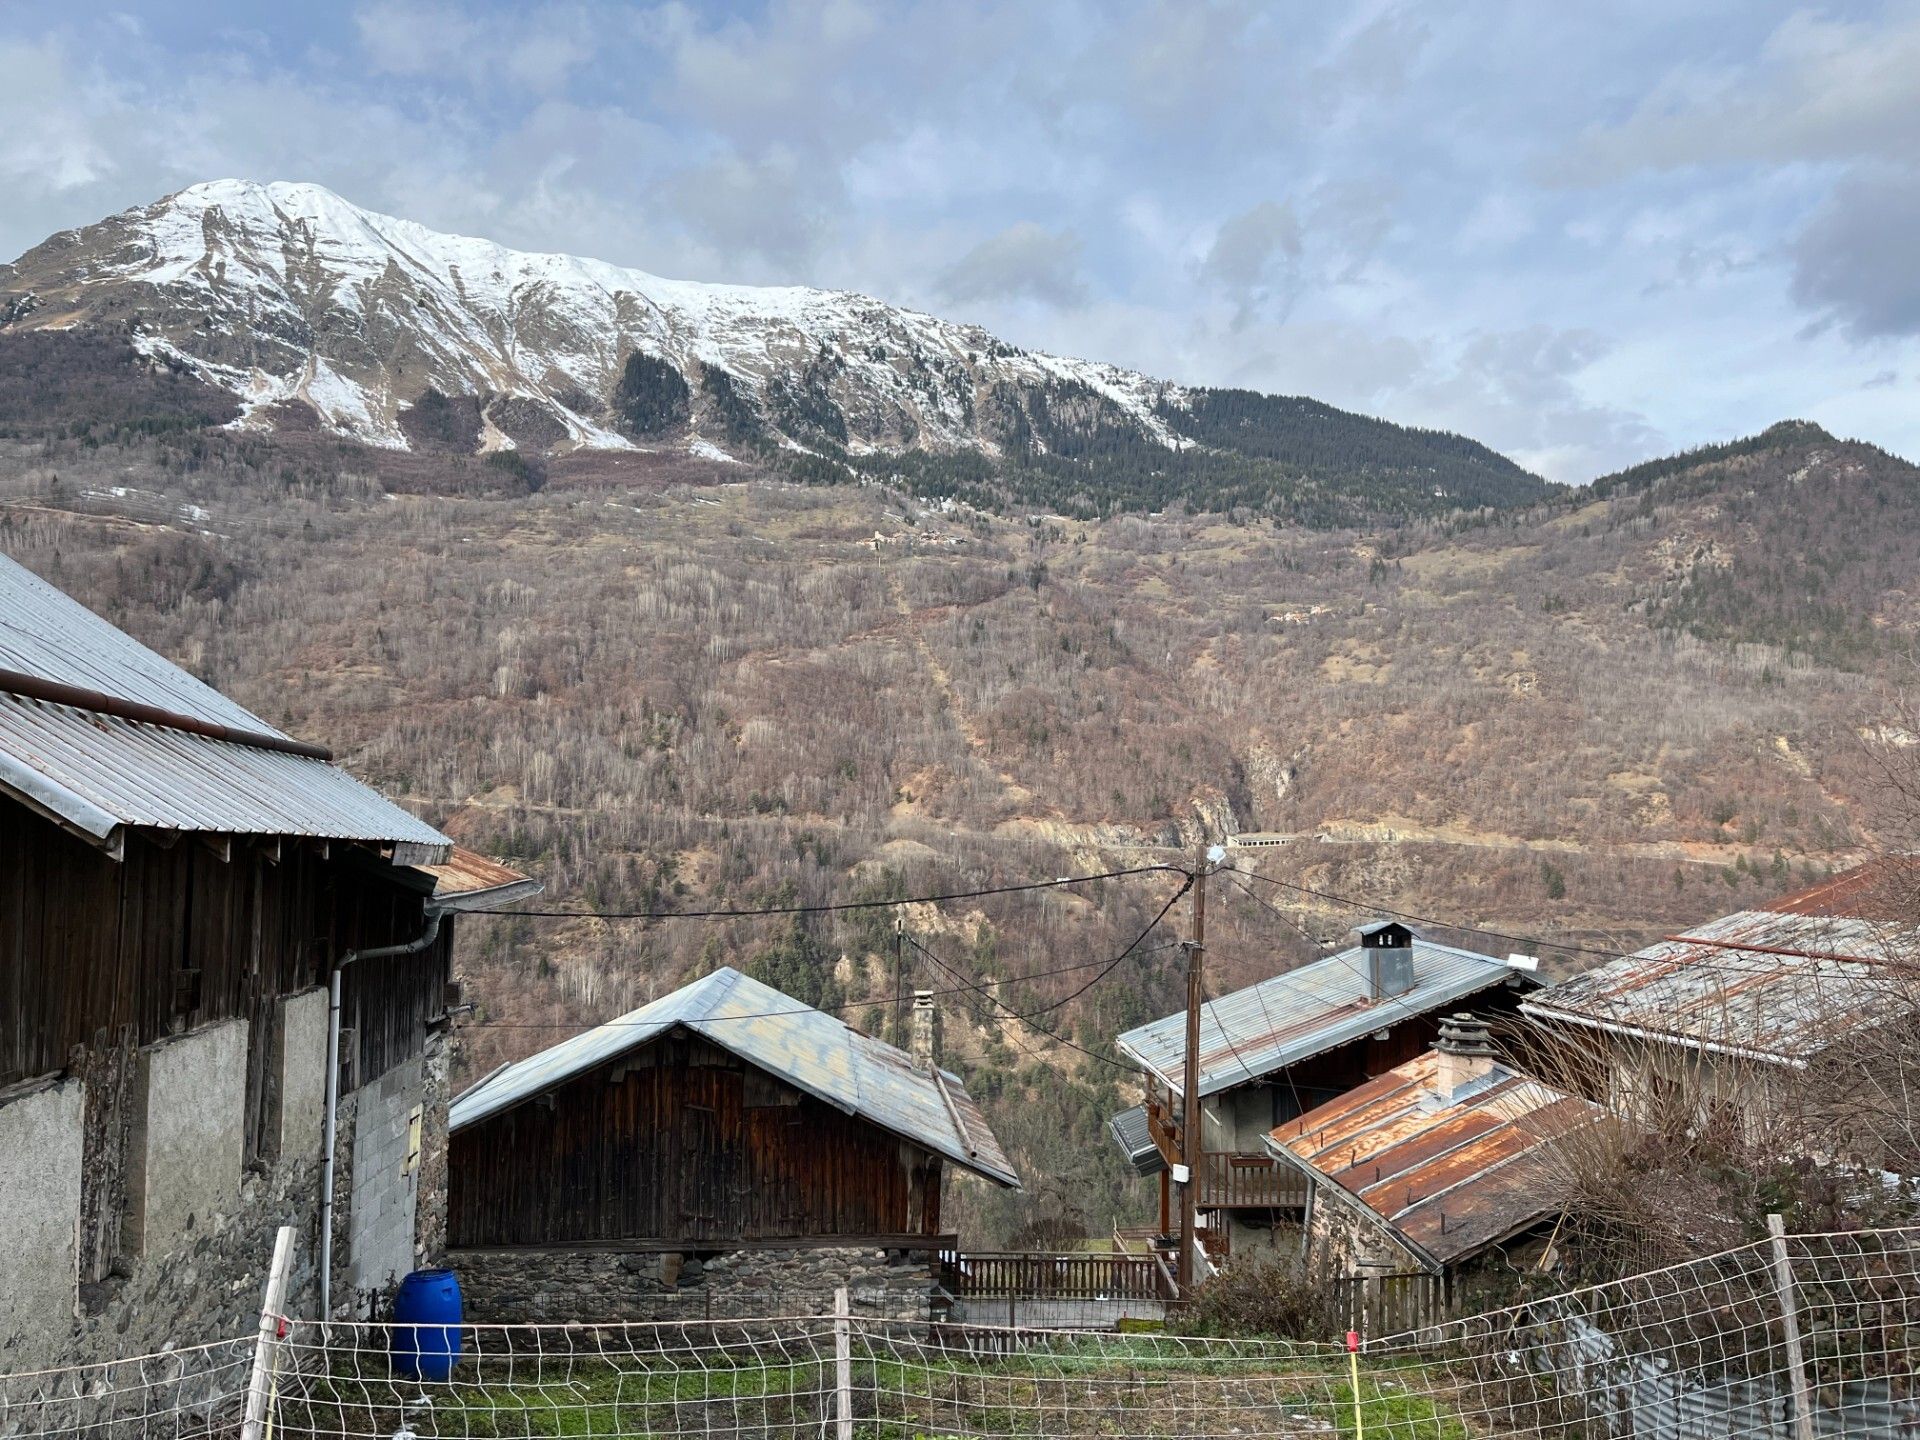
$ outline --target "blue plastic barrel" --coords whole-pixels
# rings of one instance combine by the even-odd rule
[[[402,1282],[395,1298],[391,1345],[392,1368],[397,1376],[430,1381],[447,1381],[461,1350],[462,1294],[455,1274],[449,1269],[429,1269],[409,1273]]]

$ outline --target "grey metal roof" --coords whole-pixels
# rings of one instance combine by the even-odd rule
[[[1517,980],[1530,985],[1537,982],[1493,956],[1424,941],[1416,935],[1412,948],[1413,986],[1407,993],[1371,999],[1368,952],[1356,946],[1204,1004],[1201,1018],[1200,1091],[1203,1097],[1247,1083],[1378,1030],[1439,1010],[1485,988]],[[1185,1012],[1177,1012],[1118,1036],[1116,1047],[1177,1091],[1182,1087],[1185,1050]]]
[[[280,733],[255,715],[137,641],[10,558],[0,554],[0,667],[71,685],[244,730]]]
[[[1863,867],[1805,891],[1695,927],[1565,981],[1527,1000],[1521,1009],[1530,1016],[1798,1067],[1854,1030],[1914,1008],[1913,965],[1920,960],[1920,927],[1890,915],[1879,900],[1874,868]]]
[[[409,845],[417,860],[444,860],[452,851],[450,839],[330,763],[62,705],[0,693],[0,788],[106,845],[126,826],[234,834],[293,835]],[[8,559],[0,555],[0,667],[240,729],[281,733]]]
[[[1165,1161],[1148,1128],[1145,1105],[1137,1105],[1109,1117],[1108,1126],[1113,1140],[1130,1165],[1141,1175],[1153,1175],[1165,1168]]]
[[[652,1041],[674,1027],[682,1027],[822,1101],[941,1154],[961,1166],[1009,1187],[1020,1188],[1019,1177],[958,1077],[943,1070],[939,1078],[915,1069],[908,1055],[727,966],[649,1004],[498,1071],[453,1100],[450,1124],[457,1131],[553,1090],[573,1078]]]

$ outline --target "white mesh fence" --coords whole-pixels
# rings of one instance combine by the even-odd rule
[[[1448,1440],[1479,1436],[1719,1440],[1723,1437],[1914,1439],[1920,1424],[1920,1230],[1885,1230],[1769,1241],[1589,1289],[1553,1294],[1410,1334],[1366,1339],[1355,1355],[1343,1345],[893,1321],[856,1316],[551,1326],[463,1325],[446,1378],[424,1380],[395,1374],[393,1326],[295,1323],[264,1351],[264,1437],[698,1436],[757,1437],[1152,1437],[1357,1435]],[[255,1344],[250,1339],[157,1357],[0,1380],[0,1430],[14,1435],[235,1435]],[[428,1326],[402,1337],[430,1343],[446,1334]]]

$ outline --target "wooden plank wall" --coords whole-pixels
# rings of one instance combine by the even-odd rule
[[[117,862],[11,801],[0,800],[0,1086],[69,1069],[77,1053],[144,1044],[214,1021],[259,1014],[264,1002],[323,983],[330,960],[347,949],[404,942],[425,928],[422,896],[372,867],[289,840],[278,853],[235,839],[227,858],[193,837],[128,836],[124,860]],[[357,1083],[366,1083],[421,1048],[424,1020],[439,1011],[451,953],[450,925],[426,953],[349,969],[344,993],[345,1021],[356,1034]]]
[[[813,1237],[933,1233],[938,1229],[939,1160],[869,1123],[823,1104],[686,1031],[676,1031],[641,1050],[570,1081],[548,1101],[532,1100],[452,1136],[449,1189],[451,1243],[456,1247],[542,1245],[623,1240],[743,1241]]]

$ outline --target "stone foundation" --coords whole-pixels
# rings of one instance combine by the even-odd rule
[[[927,1321],[935,1289],[933,1252],[844,1247],[742,1249],[728,1252],[625,1250],[612,1247],[479,1249],[450,1251],[446,1262],[457,1272],[465,1298],[467,1319],[484,1323],[585,1323],[630,1321],[694,1322],[707,1320],[831,1314],[837,1287],[847,1287],[853,1314],[904,1321]]]

